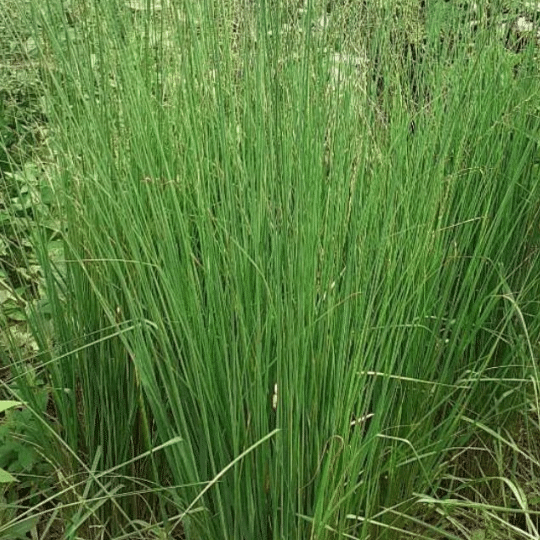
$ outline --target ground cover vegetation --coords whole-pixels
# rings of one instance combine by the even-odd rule
[[[248,540],[538,538],[540,503],[538,432],[538,355],[540,347],[540,181],[537,5],[520,2],[373,1],[255,1],[57,0],[18,2],[2,0],[3,51],[0,168],[0,369],[0,538]]]

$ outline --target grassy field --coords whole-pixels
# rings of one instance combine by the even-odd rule
[[[533,539],[539,537],[540,487],[538,352],[540,348],[540,109],[535,6],[495,1],[472,5],[414,0],[359,2],[204,0],[33,1],[17,4],[3,0],[19,15],[18,45],[37,67],[41,121],[47,129],[29,166],[5,157],[0,215],[6,248],[0,243],[0,310],[6,351],[2,365],[2,399],[11,401],[0,425],[0,539],[103,539],[270,540]]]

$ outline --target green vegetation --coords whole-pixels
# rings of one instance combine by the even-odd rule
[[[197,2],[36,0],[22,6],[16,44],[25,45],[25,62],[36,62],[40,94],[27,109],[47,136],[13,149],[14,124],[3,111],[3,165],[0,207],[0,314],[3,400],[13,402],[0,423],[0,538],[248,540],[406,539],[498,539],[538,537],[540,502],[538,437],[539,405],[540,286],[539,75],[535,30],[516,29],[523,5],[488,1],[481,9],[442,2],[251,2],[212,0]]]

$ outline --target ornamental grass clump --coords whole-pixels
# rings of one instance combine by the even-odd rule
[[[383,8],[368,15],[386,22],[344,38],[342,52],[366,59],[351,66],[336,66],[332,47],[338,42],[316,1],[300,12],[292,6],[209,1],[176,5],[117,1],[76,3],[69,18],[58,1],[50,0],[43,9],[39,43],[47,63],[47,92],[57,168],[51,179],[62,207],[65,272],[43,257],[55,344],[46,366],[60,439],[94,471],[115,471],[99,477],[112,497],[79,520],[81,534],[101,525],[114,538],[134,538],[145,522],[192,540],[381,538],[428,537],[436,531],[456,539],[435,502],[452,496],[452,458],[475,439],[511,425],[529,399],[537,373],[534,345],[539,335],[538,184],[538,99],[532,50],[523,56],[521,77],[514,76],[512,60],[488,33],[476,35],[477,43],[442,45],[432,25],[445,22],[427,10],[421,62],[416,68],[396,51],[398,20]],[[78,459],[65,460],[71,475],[81,470]]]

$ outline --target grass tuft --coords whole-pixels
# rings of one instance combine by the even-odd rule
[[[102,527],[104,538],[144,538],[141,527],[160,527],[170,538],[209,539],[459,538],[474,529],[458,516],[468,508],[498,524],[501,506],[525,516],[523,534],[538,535],[526,498],[505,462],[508,450],[533,468],[537,466],[509,433],[537,394],[539,260],[538,110],[537,69],[532,45],[521,53],[517,77],[516,56],[495,39],[487,24],[472,35],[467,22],[441,16],[442,2],[418,9],[373,4],[356,10],[337,4],[330,9],[313,0],[299,10],[294,3],[188,2],[60,2],[35,3],[35,38],[42,54],[57,166],[50,179],[62,210],[65,269],[59,273],[41,249],[55,342],[45,366],[68,475],[76,475],[84,462],[88,479],[80,496],[91,506],[75,513],[67,539]],[[480,439],[490,448],[486,460],[495,471],[478,482],[467,475],[482,474]],[[343,37],[338,21],[356,21]],[[141,483],[154,488],[140,498]],[[33,330],[41,336],[38,312]]]

